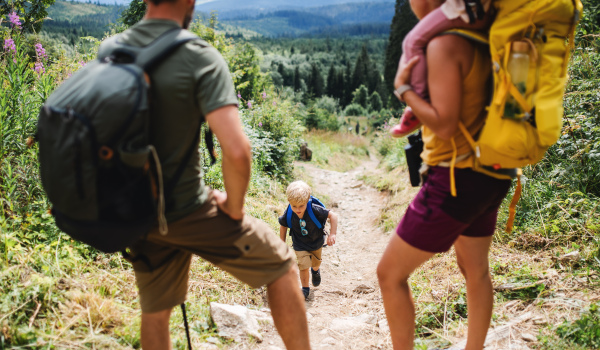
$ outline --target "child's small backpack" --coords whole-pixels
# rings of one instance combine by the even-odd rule
[[[39,143],[39,159],[42,184],[52,205],[52,213],[59,228],[74,238],[105,252],[121,251],[146,235],[158,220],[161,233],[166,234],[165,199],[176,184],[192,154],[198,148],[199,130],[194,130],[196,136],[174,176],[163,184],[160,162],[153,146],[149,144],[150,74],[153,69],[184,43],[199,38],[187,31],[178,28],[167,32],[146,47],[134,47],[120,43],[118,35],[107,40],[101,45],[97,59],[89,63],[67,80],[51,94],[39,113],[36,137]]]
[[[323,229],[323,223],[320,222],[315,215],[312,209],[312,205],[313,203],[326,209],[325,203],[324,205],[320,200],[313,196],[311,196],[307,204],[307,211],[310,217],[313,222],[319,229]],[[293,211],[290,204],[286,210],[286,217],[287,227],[290,228],[292,227],[292,217]]]
[[[575,28],[583,11],[581,0],[493,0],[492,4],[496,11],[496,17],[490,28],[489,37],[466,30],[453,30],[448,33],[461,35],[475,41],[489,44],[492,62],[494,83],[493,92],[485,124],[475,140],[463,124],[459,122],[459,128],[470,144],[473,151],[473,169],[499,179],[518,178],[517,188],[509,209],[509,219],[507,223],[507,231],[512,231],[516,205],[521,193],[520,168],[540,161],[549,147],[557,141],[561,131],[563,111],[562,103],[567,77],[567,70],[570,54],[566,39],[573,45]],[[512,53],[513,43],[518,41],[528,44],[531,52],[526,81],[526,86],[515,86],[508,69],[509,59]],[[506,117],[505,108],[509,99],[522,113],[511,117]],[[453,172],[451,168],[451,189],[456,196]],[[451,164],[452,169],[458,155],[455,150]]]

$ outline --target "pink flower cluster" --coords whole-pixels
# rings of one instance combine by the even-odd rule
[[[38,74],[40,74],[45,73],[45,69],[42,62],[38,61],[36,62],[35,62],[33,70]]]
[[[13,27],[15,27],[20,29],[21,28],[21,24],[19,16],[17,15],[15,11],[13,11],[13,12],[9,14],[9,20]]]
[[[3,45],[4,50],[15,53],[16,51],[16,46],[14,41],[12,38],[8,38],[4,40],[4,47]]]
[[[35,43],[35,49],[38,59],[46,59],[48,58],[46,52],[41,43],[37,43],[36,45]]]

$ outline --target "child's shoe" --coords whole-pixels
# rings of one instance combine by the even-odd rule
[[[315,271],[311,268],[312,279],[312,283],[314,287],[316,287],[320,285],[321,281],[320,269],[316,271]]]
[[[407,106],[404,111],[400,119],[399,124],[391,128],[390,132],[392,137],[397,137],[397,138],[406,136],[410,134],[419,128],[422,124],[414,114],[411,108]]]
[[[305,299],[307,301],[309,300],[310,288],[308,287],[302,287],[302,289],[301,289]]]

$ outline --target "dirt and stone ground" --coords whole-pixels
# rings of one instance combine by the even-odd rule
[[[376,266],[390,238],[390,232],[384,233],[375,222],[387,200],[386,195],[366,185],[358,179],[368,171],[377,171],[378,160],[373,157],[352,170],[344,173],[321,169],[309,163],[297,163],[310,178],[316,194],[327,198],[332,208],[340,217],[336,245],[324,248],[322,270],[322,284],[316,288],[311,286],[311,293],[306,305],[312,349],[392,349],[391,342],[376,276]],[[539,271],[538,282],[555,291],[552,295],[535,303],[516,300],[496,302],[494,312],[494,317],[485,350],[508,349],[528,349],[537,341],[536,336],[541,328],[573,318],[582,307],[595,297],[581,295],[587,281],[574,280],[567,275],[552,268],[553,263],[547,253],[529,254],[516,251],[505,245],[494,244],[490,257],[496,289],[501,288],[505,275],[510,275],[512,269],[518,269],[523,266]],[[451,296],[464,291],[464,280],[457,269],[454,253],[450,253],[436,256],[415,272],[412,279],[414,298],[417,303],[430,303],[442,305],[448,302]],[[285,348],[271,321],[261,324],[262,342],[250,341],[230,345],[228,349],[250,349],[281,350]],[[439,338],[454,344],[450,349],[463,349],[466,335],[466,319],[455,322],[447,321],[445,312],[439,329],[431,332]],[[406,203],[410,201],[412,194],[407,194]]]

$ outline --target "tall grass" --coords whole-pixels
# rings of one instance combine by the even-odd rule
[[[314,130],[304,135],[305,139],[312,151],[312,161],[322,167],[333,170],[342,172],[350,170],[359,165],[369,154],[369,140],[365,137],[349,133],[342,133],[318,130]]]

